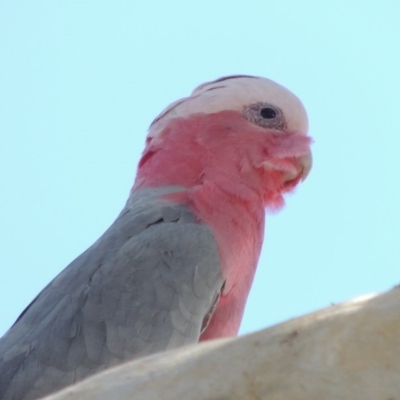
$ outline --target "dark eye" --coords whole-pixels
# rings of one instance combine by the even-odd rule
[[[260,111],[260,114],[262,118],[269,119],[275,118],[276,114],[276,111],[274,109],[267,107],[266,108],[262,108]]]
[[[265,102],[259,102],[245,106],[243,110],[243,114],[246,119],[252,123],[265,128],[269,129],[282,130],[286,130],[286,123],[284,115],[282,110],[277,106],[273,104]]]

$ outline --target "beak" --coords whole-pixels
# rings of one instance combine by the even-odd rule
[[[285,173],[284,178],[285,186],[290,188],[295,186],[299,182],[305,180],[309,173],[311,169],[312,165],[312,155],[310,149],[306,154],[300,157],[296,158],[294,162],[290,164],[290,169]]]
[[[302,171],[300,175],[301,175],[301,181],[304,181],[307,177],[312,167],[312,154],[310,150],[309,151],[306,155],[305,155],[299,158],[300,165],[302,166]]]

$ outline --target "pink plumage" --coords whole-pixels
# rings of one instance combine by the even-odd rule
[[[182,116],[171,117],[155,137],[149,136],[146,148],[140,161],[135,188],[156,187],[163,185],[176,185],[184,187],[184,191],[168,196],[168,199],[188,206],[201,221],[211,227],[214,233],[220,254],[225,285],[208,326],[201,336],[201,340],[237,335],[247,299],[255,273],[263,241],[265,208],[278,209],[284,205],[283,194],[293,189],[304,176],[305,170],[310,168],[311,157],[309,148],[311,141],[304,131],[297,130],[293,131],[286,125],[284,130],[272,129],[257,125],[244,116],[243,110],[222,110],[210,113],[198,112],[194,106],[193,113]],[[246,77],[241,79],[257,85],[257,79]],[[157,122],[168,116],[169,109]],[[184,100],[176,103],[176,108],[183,104]],[[224,87],[213,89],[217,93]]]

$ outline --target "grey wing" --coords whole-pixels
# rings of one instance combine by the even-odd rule
[[[13,326],[0,341],[0,400],[32,400],[62,388],[96,372],[124,361],[198,341],[203,323],[218,298],[223,283],[218,252],[213,234],[207,226],[200,224],[186,208],[148,198],[135,207],[128,206],[104,235],[90,248],[75,260],[44,289],[22,314]]]

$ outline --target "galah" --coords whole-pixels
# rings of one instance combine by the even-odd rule
[[[268,79],[244,75],[225,77],[200,85],[187,97],[172,103],[151,124],[133,187],[125,207],[110,228],[87,250],[77,258],[47,285],[22,313],[0,342],[0,399],[5,400],[29,400],[36,399],[119,363],[199,341],[237,335],[260,254],[263,239],[265,207],[278,208],[283,205],[283,194],[291,190],[306,177],[311,167],[310,139],[307,135],[308,125],[306,112],[300,100],[287,89]]]

